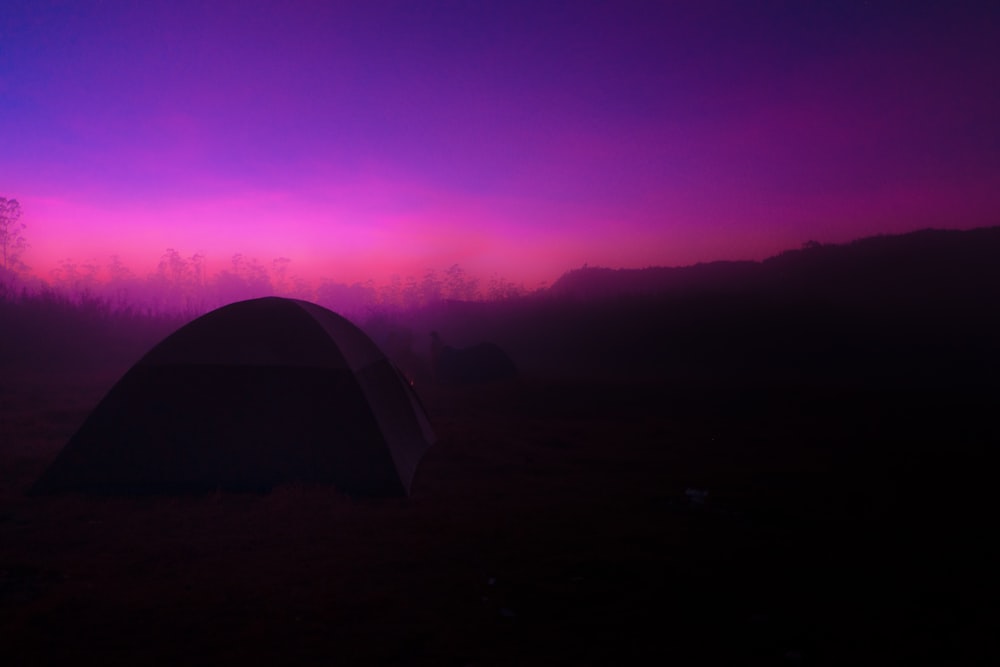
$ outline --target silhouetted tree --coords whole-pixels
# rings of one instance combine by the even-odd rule
[[[265,266],[263,266],[257,258],[248,258],[240,253],[237,253],[232,256],[232,262],[233,272],[246,283],[251,293],[259,292],[262,295],[272,292],[273,288],[269,274]]]
[[[248,258],[238,252],[231,257],[231,269],[221,271],[212,278],[210,287],[216,302],[221,305],[237,301],[271,295],[274,291],[270,276],[265,266],[260,263],[256,258]]]
[[[414,308],[420,305],[421,299],[421,290],[416,278],[413,276],[407,276],[402,295],[402,304],[404,308]]]
[[[446,270],[446,278],[447,294],[449,298],[459,300],[475,300],[478,295],[478,281],[474,278],[469,278],[464,271],[458,264],[454,264]]]
[[[68,299],[74,303],[81,303],[95,294],[98,283],[99,266],[92,261],[80,264],[71,258],[64,258],[59,262],[59,267],[51,272],[54,284],[60,288]]]
[[[522,296],[526,291],[523,283],[519,285],[508,281],[501,276],[494,274],[489,281],[486,297],[491,301],[502,301]]]
[[[285,293],[289,291],[288,268],[292,260],[285,257],[279,257],[272,260],[272,282],[275,293]]]
[[[399,306],[402,302],[403,290],[402,276],[393,273],[390,277],[389,284],[383,287],[380,292],[380,300],[383,305]]]
[[[129,307],[130,292],[138,285],[138,280],[134,273],[123,263],[120,257],[116,254],[111,256],[106,266],[107,279],[106,292],[120,310]]]
[[[27,227],[20,220],[22,212],[21,206],[17,200],[0,197],[0,250],[2,250],[2,267],[6,273],[19,271],[23,266],[20,260],[21,255],[28,245],[22,231]]]
[[[150,283],[156,296],[154,302],[159,310],[193,313],[204,309],[203,289],[205,285],[205,256],[197,253],[186,259],[176,250],[169,247],[161,257],[157,267],[157,272],[150,276]]]
[[[443,284],[433,269],[427,269],[423,280],[420,287],[422,301],[426,304],[434,303],[441,300],[442,296]]]

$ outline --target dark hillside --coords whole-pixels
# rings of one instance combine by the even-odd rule
[[[995,382],[1000,334],[1000,227],[961,232],[930,230],[898,236],[874,237],[843,245],[815,246],[788,252],[759,263],[715,263],[675,269],[663,268],[635,270],[582,269],[566,274],[544,294],[495,306],[457,306],[426,314],[443,330],[451,329],[467,339],[491,335],[524,359],[526,367],[547,374],[663,377],[701,383],[818,383],[975,384]]]
[[[931,306],[974,304],[983,299],[1000,295],[1000,226],[965,231],[929,229],[900,235],[870,237],[839,245],[808,244],[801,249],[787,251],[760,262],[716,262],[685,267],[633,269],[584,268],[567,272],[548,289],[551,296],[590,300],[603,300],[630,295],[651,295],[754,294],[775,298],[801,297],[816,301],[832,301],[845,304],[916,305]]]
[[[699,293],[722,291],[740,291],[748,286],[747,281],[753,281],[758,275],[758,263],[748,261],[740,262],[725,262],[721,261],[682,267],[654,267],[639,269],[584,268],[567,272],[547,289],[550,296],[587,300],[612,298],[630,294]]]

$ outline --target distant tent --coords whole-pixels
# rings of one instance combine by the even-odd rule
[[[367,335],[344,318],[320,306],[304,301],[270,297],[229,304],[188,323],[157,345],[113,387],[31,490],[36,493],[81,492],[104,493],[168,493],[215,490],[263,490],[288,482],[329,483],[345,493],[357,495],[407,495],[419,460],[434,439],[429,422],[410,386]]]

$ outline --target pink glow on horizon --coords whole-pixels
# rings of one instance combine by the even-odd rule
[[[205,254],[210,267],[225,267],[236,252],[268,264],[278,256],[292,259],[291,272],[311,281],[327,278],[342,282],[386,281],[393,275],[421,277],[429,269],[441,271],[456,263],[480,278],[496,275],[531,285],[552,281],[564,272],[584,264],[632,268],[659,265],[682,265],[715,260],[762,259],[812,239],[828,242],[843,242],[869,234],[877,220],[881,233],[899,233],[925,227],[972,227],[997,222],[987,213],[997,206],[1000,179],[994,183],[934,183],[880,188],[853,200],[836,193],[814,193],[809,199],[730,190],[727,197],[705,202],[682,191],[657,193],[635,203],[639,208],[617,217],[608,211],[588,219],[582,206],[534,206],[550,226],[515,224],[504,218],[504,207],[515,215],[524,202],[485,201],[478,204],[459,194],[439,194],[407,214],[372,202],[412,197],[413,188],[369,184],[359,193],[327,192],[321,205],[297,205],[292,193],[264,192],[164,203],[146,207],[132,203],[106,208],[52,198],[21,197],[33,246],[26,258],[36,274],[44,278],[65,259],[105,261],[115,254],[139,276],[153,271],[167,247],[186,255]],[[760,219],[758,226],[736,225],[732,220]],[[676,217],[667,222],[661,212],[673,209]],[[809,221],[809,234],[803,234],[802,221]]]
[[[103,263],[116,254],[140,277],[154,271],[166,248],[207,257],[208,267],[225,268],[237,252],[268,265],[277,257],[291,258],[290,273],[314,281],[359,282],[422,275],[457,264],[483,281],[495,275],[532,286],[582,265],[636,267],[767,257],[810,240],[833,242],[929,227],[962,228],[1000,224],[1000,164],[997,160],[995,118],[1000,116],[1000,43],[989,29],[997,10],[857,8],[767,9],[739,3],[607,5],[580,1],[570,11],[541,4],[529,10],[471,4],[458,8],[306,5],[299,7],[152,0],[132,7],[94,6],[71,12],[58,3],[16,2],[0,22],[0,195],[21,201],[30,249],[23,259],[44,279],[65,259]]]

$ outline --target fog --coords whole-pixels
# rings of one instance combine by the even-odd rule
[[[207,276],[200,259],[168,251],[155,274],[141,280],[113,263],[107,267],[65,265],[52,285],[8,287],[2,301],[4,325],[0,359],[7,367],[120,372],[178,325],[225,303],[269,294],[315,301],[353,320],[403,367],[428,358],[432,330],[456,347],[492,340],[506,350],[524,373],[545,377],[657,380],[684,387],[765,384],[869,385],[873,382],[904,386],[988,382],[995,367],[996,303],[1000,285],[993,259],[1000,235],[995,227],[963,232],[928,231],[893,237],[873,237],[842,245],[812,245],[759,262],[720,262],[673,269],[616,270],[587,267],[567,272],[550,286],[530,291],[499,279],[483,285],[457,266],[385,285],[322,283],[314,287],[289,279],[285,262],[266,267],[256,260],[235,257],[231,268]]]
[[[994,409],[1000,396],[999,227],[963,232],[932,231],[796,249],[764,261],[628,271],[586,267],[568,272],[544,290],[493,297],[449,294],[410,303],[379,299],[344,312],[373,339],[411,382],[437,439],[418,461],[408,497],[377,499],[347,496],[336,484],[292,482],[254,493],[217,487],[195,494],[27,494],[107,402],[111,386],[159,341],[208,307],[208,290],[188,293],[206,300],[138,306],[103,293],[46,287],[6,290],[0,300],[0,626],[14,660],[64,662],[80,655],[177,662],[198,656],[232,662],[309,662],[321,656],[377,664],[518,664],[536,657],[557,664],[614,664],[648,658],[734,664],[883,664],[886,657],[974,664],[993,646],[986,581],[995,567],[986,526],[995,514],[990,454],[1000,435]],[[172,404],[222,424],[258,409],[269,436],[201,439],[195,449],[239,470],[261,453],[280,470],[306,431],[331,448],[341,442],[336,432],[294,429],[239,389],[226,393],[202,383],[163,389],[174,397],[159,404],[122,388],[116,398],[137,399],[124,419],[96,419],[114,434]],[[452,348],[501,350],[517,371],[491,383],[447,382],[432,353],[433,333]],[[184,472],[189,437],[171,427],[124,443],[119,458],[90,460],[99,471],[139,460],[158,478],[163,460]],[[297,405],[313,405],[310,386],[280,384],[283,399],[299,390]],[[336,409],[325,403],[311,417],[324,424]]]

